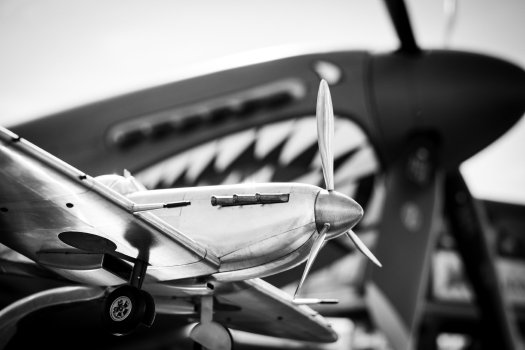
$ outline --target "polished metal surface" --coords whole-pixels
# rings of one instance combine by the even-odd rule
[[[315,231],[314,205],[317,195],[321,189],[315,186],[293,183],[277,183],[255,184],[246,183],[237,185],[209,186],[137,192],[128,197],[136,203],[163,202],[186,200],[192,202],[190,206],[173,209],[163,209],[155,211],[155,215],[165,223],[180,230],[221,259],[221,263],[217,279],[237,280],[259,277],[283,271],[295,266],[306,259],[307,254],[302,253],[305,245],[309,245]],[[258,194],[285,194],[289,197],[287,202],[272,204],[260,204],[229,206],[213,206],[209,199],[213,196],[220,197],[232,196],[232,192],[240,196]]]
[[[318,342],[332,342],[337,340],[337,335],[328,322],[319,313],[304,305],[295,305],[291,296],[280,289],[260,279],[249,280],[230,283],[216,283],[216,298],[220,304],[236,306],[242,308],[242,313],[233,308],[215,311],[214,320],[223,324],[232,329],[241,329],[251,332],[279,337]]]
[[[154,273],[155,267],[170,267],[170,279],[199,275],[206,275],[217,271],[219,261],[202,246],[149,212],[132,214],[133,202],[122,195],[15,135],[2,127],[0,131],[0,189],[0,219],[2,223],[0,230],[0,242],[33,260],[38,262],[38,252],[44,251],[72,249],[57,237],[61,232],[70,231],[83,232],[99,236],[112,242],[117,246],[116,252],[133,257],[146,256]],[[77,272],[57,269],[57,272],[69,278]],[[81,279],[82,272],[76,280]]]
[[[317,121],[318,139],[319,151],[321,158],[324,177],[327,191],[334,191],[333,152],[334,126],[333,108],[328,83],[323,79],[320,84],[317,99],[317,107],[316,111]]]
[[[155,296],[155,301],[158,313],[178,315],[192,315],[197,318],[198,314],[195,308],[196,296],[203,295],[214,296],[216,305],[220,305],[214,311],[213,319],[232,329],[238,329],[272,336],[319,342],[331,342],[337,339],[337,335],[326,320],[317,312],[304,305],[296,305],[289,294],[261,279],[250,279],[245,281],[229,282],[212,281],[213,289],[202,283],[187,281],[174,281],[150,284],[145,284],[144,288]]]
[[[325,223],[322,229],[316,239],[311,249],[303,274],[294,294],[294,300],[299,292],[315,260],[325,241],[327,236],[327,232],[329,231],[330,227],[330,223]]]
[[[348,235],[360,251],[377,265],[381,266],[378,260],[357,236],[350,230],[363,218],[363,209],[357,202],[341,193],[334,191],[334,177],[333,166],[334,158],[333,154],[334,124],[334,119],[333,108],[327,81],[322,80],[319,87],[316,113],[319,150],[326,187],[326,191],[319,193],[315,205],[316,228],[321,232],[324,240],[334,239],[348,231]],[[298,288],[295,294],[297,294],[318,252],[322,245],[316,242],[308,260],[306,268]]]
[[[232,270],[216,273],[212,275],[213,279],[223,282],[244,280],[254,278],[254,276],[259,276],[263,277],[272,275],[297,266],[304,262],[310,253],[315,237],[318,235],[316,230],[312,229],[308,241],[297,249],[286,255],[271,261],[267,262],[263,265],[259,265],[249,268],[237,270]]]
[[[368,248],[358,237],[352,230],[348,230],[347,232],[347,236],[349,237],[359,250],[362,253],[366,256],[375,264],[379,267],[382,267],[382,265],[379,261]]]
[[[187,201],[178,201],[180,202],[160,203],[156,203],[134,204],[133,207],[133,212],[149,211],[153,210],[164,209],[171,209],[191,205],[191,202]]]
[[[363,215],[363,210],[359,204],[349,197],[335,191],[321,191],[318,195],[315,204],[315,218],[316,226],[319,231],[323,229],[324,226],[327,222],[330,226],[330,230],[327,234],[327,239],[331,239],[337,237],[354,227],[359,222]]]
[[[232,206],[237,205],[239,206],[244,205],[267,204],[272,204],[285,203],[289,201],[289,193],[268,193],[264,194],[258,193],[253,194],[234,194],[230,196],[215,196],[215,195],[211,197],[211,204],[214,206]]]

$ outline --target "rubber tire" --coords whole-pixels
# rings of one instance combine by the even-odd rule
[[[105,301],[103,309],[103,322],[107,330],[114,335],[120,336],[128,334],[134,331],[143,321],[146,314],[147,302],[145,293],[137,288],[127,285],[123,285],[110,292]],[[111,314],[115,310],[112,310],[112,305],[115,300],[121,297],[127,297],[131,307],[128,315],[123,317],[122,320],[116,320],[112,319]]]
[[[152,326],[155,319],[156,313],[155,305],[153,297],[148,292],[141,290],[140,292],[142,293],[146,306],[145,313],[144,318],[143,316],[142,323],[148,328]]]

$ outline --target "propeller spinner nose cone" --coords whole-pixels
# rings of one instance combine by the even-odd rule
[[[363,209],[358,203],[349,197],[341,193],[334,191],[323,191],[318,194],[315,204],[315,220],[318,231],[320,231],[326,223],[330,224],[330,228],[328,232],[327,239],[332,239],[346,232],[354,227],[361,219],[363,215]]]

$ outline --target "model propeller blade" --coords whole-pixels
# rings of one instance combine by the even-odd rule
[[[329,229],[330,225],[329,224],[325,224],[322,229],[315,241],[311,249],[302,277],[296,290],[294,294],[294,300],[296,300],[296,295],[297,295],[305,280],[308,275],[311,268],[316,258],[326,239],[327,233]],[[303,300],[305,299],[300,299]]]
[[[304,271],[293,297],[293,303],[299,304],[337,303],[337,300],[303,299],[296,298],[303,284],[306,279],[315,260],[325,241],[338,237],[346,232],[350,238],[361,252],[379,266],[382,265],[364,244],[350,229],[359,221],[363,214],[360,206],[350,198],[334,190],[334,172],[333,168],[334,160],[333,150],[334,128],[334,118],[331,97],[327,82],[323,79],[320,84],[317,100],[316,114],[319,151],[327,191],[321,191],[316,198],[315,209],[315,219],[318,228],[322,227],[310,251]],[[331,229],[330,234],[327,233]]]
[[[327,82],[323,79],[320,84],[317,100],[316,116],[317,120],[318,143],[321,159],[326,188],[329,192],[334,190],[333,153],[334,123],[333,108],[329,88]]]
[[[362,253],[367,257],[375,264],[380,267],[382,267],[382,265],[379,261],[368,248],[351,229],[350,231],[347,231],[347,235],[352,241],[359,250]]]

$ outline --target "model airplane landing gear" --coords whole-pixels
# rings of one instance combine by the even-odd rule
[[[130,333],[136,329],[140,324],[150,327],[153,323],[155,316],[155,305],[152,296],[148,293],[140,289],[146,270],[146,263],[137,261],[134,266],[129,285],[124,285],[117,287],[110,292],[106,298],[103,309],[103,321],[109,332],[115,335],[125,335]]]
[[[190,338],[199,345],[210,350],[231,350],[233,347],[233,339],[229,330],[222,325],[212,320],[213,314],[213,296],[205,296],[201,298],[201,307],[200,314],[201,322],[196,325],[190,332]]]

